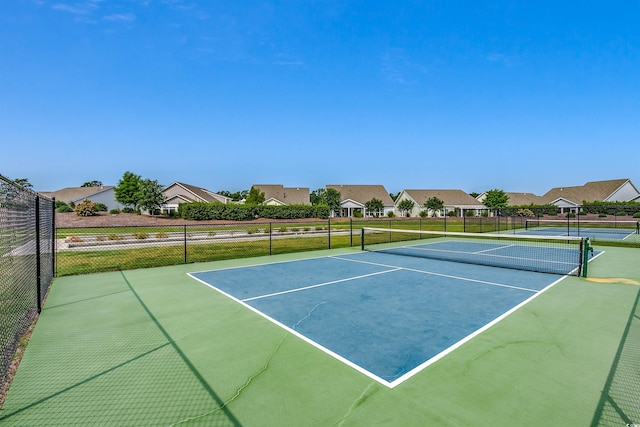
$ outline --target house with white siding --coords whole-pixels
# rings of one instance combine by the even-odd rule
[[[161,209],[163,213],[173,211],[177,211],[179,204],[184,203],[202,202],[207,203],[212,203],[216,202],[226,204],[231,203],[232,199],[228,197],[221,195],[203,188],[179,182],[175,182],[163,189],[163,193],[167,200]]]
[[[282,185],[278,184],[254,184],[252,187],[265,194],[264,204],[281,206],[298,204],[303,205],[310,205],[310,193],[308,187],[292,187],[286,188]]]
[[[427,211],[427,217],[435,216],[439,217],[447,215],[451,212],[455,212],[457,216],[461,216],[469,211],[474,211],[474,216],[480,214],[480,211],[486,208],[482,203],[462,190],[422,189],[405,189],[399,195],[395,203],[395,207],[397,215],[407,215],[413,217],[419,216],[421,211]],[[443,202],[443,208],[434,212],[424,207],[424,204],[434,196]],[[414,204],[413,208],[408,212],[401,211],[399,207],[403,200],[411,200]]]
[[[326,185],[326,189],[333,189],[339,192],[341,196],[340,211],[334,214],[344,217],[351,217],[357,212],[361,213],[364,217],[381,216],[387,216],[390,212],[394,212],[395,205],[393,200],[383,185]],[[381,212],[369,212],[366,208],[366,203],[374,199],[380,200],[383,204],[383,208]]]

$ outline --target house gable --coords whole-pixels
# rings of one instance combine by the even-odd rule
[[[226,204],[231,202],[231,198],[221,195],[199,187],[179,182],[175,182],[167,187],[163,190],[163,192],[166,198],[170,200],[176,196],[181,196],[190,202],[199,202],[212,203],[217,202]]]
[[[265,194],[265,204],[276,205],[290,205],[297,204],[310,205],[310,197],[309,188],[305,187],[292,187],[286,188],[282,185],[278,184],[255,184],[251,187],[257,189]]]

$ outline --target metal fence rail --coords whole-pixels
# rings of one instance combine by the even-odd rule
[[[56,230],[56,276],[130,269],[269,255],[334,248],[360,247],[361,227],[408,228],[418,230],[492,232],[524,227],[524,222],[507,218],[408,218],[380,219],[376,218],[319,220],[288,222],[238,222],[202,225],[89,227],[81,228],[60,228]]]
[[[21,338],[36,319],[53,278],[54,234],[54,202],[20,186],[8,179],[0,175],[0,389],[4,388],[9,378],[10,366]]]

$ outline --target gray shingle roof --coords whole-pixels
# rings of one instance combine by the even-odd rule
[[[310,204],[310,195],[308,187],[294,187],[286,188],[279,184],[255,184],[252,186],[265,194],[265,201],[273,199],[287,205],[296,204]]]
[[[443,201],[445,206],[477,206],[478,209],[484,208],[483,204],[468,194],[461,190],[441,190],[437,189],[431,190],[422,190],[411,189],[407,190],[404,190],[408,196],[412,198],[419,206],[423,206],[428,199],[435,197]]]
[[[381,200],[384,206],[394,206],[394,203],[389,194],[383,185],[326,185],[327,189],[331,188],[340,192],[342,201],[349,199],[364,205],[367,201],[368,202],[374,198]]]
[[[43,196],[51,198],[55,197],[56,200],[64,201],[66,203],[81,200],[86,198],[90,199],[93,195],[115,188],[112,186],[102,186],[98,187],[69,187],[51,192],[40,192]]]
[[[588,182],[582,186],[562,187],[557,187],[552,189],[541,197],[543,203],[552,203],[561,198],[579,204],[585,201],[591,202],[596,201],[604,201],[629,180],[627,179],[617,179],[613,180]]]

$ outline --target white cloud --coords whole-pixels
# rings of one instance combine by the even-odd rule
[[[117,14],[104,16],[103,19],[106,20],[113,21],[130,22],[134,21],[136,19],[136,15],[135,15],[131,13],[128,13],[124,14]]]

